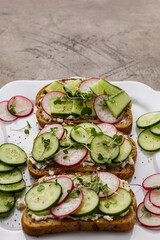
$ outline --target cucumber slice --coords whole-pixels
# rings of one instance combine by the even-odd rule
[[[0,191],[3,192],[12,192],[17,193],[15,192],[20,192],[24,189],[26,188],[26,184],[24,180],[22,179],[20,182],[13,184],[6,185],[0,184]]]
[[[51,111],[51,115],[54,116],[60,116],[62,117],[70,115],[72,111],[72,108],[73,102],[68,100],[66,97],[65,95],[65,97],[57,98],[52,98],[51,101],[51,106],[50,104]]]
[[[75,80],[74,80],[66,85],[64,85],[64,90],[69,94],[67,95],[74,96],[75,96],[76,92],[79,88],[79,86],[81,82],[81,80],[79,79]]]
[[[120,148],[119,146],[114,139],[107,135],[100,135],[102,136],[98,136],[94,137],[91,143],[90,150],[90,155],[93,161],[99,164],[105,164],[112,161],[113,160],[118,157],[118,156],[120,152]]]
[[[23,177],[21,171],[18,169],[14,169],[13,171],[9,172],[0,173],[0,184],[3,184],[4,185],[17,183],[21,181]]]
[[[121,90],[121,89],[110,83],[104,79],[100,79],[99,81],[94,84],[92,84],[94,85],[90,87],[93,92],[97,95],[106,94],[111,95],[115,94]]]
[[[86,108],[86,107],[91,109],[91,113],[90,115],[86,113],[85,116],[87,117],[91,116],[89,117],[96,117],[95,110],[94,112],[93,102],[92,100],[88,100],[85,104],[83,101],[80,105],[80,102],[78,100],[74,99],[73,102],[72,111],[72,115],[84,115],[82,114],[84,110],[82,109]]]
[[[25,164],[27,160],[27,156],[25,152],[21,148],[14,144],[10,143],[5,143],[0,146],[0,160],[1,162],[10,166],[20,166]]]
[[[60,184],[53,182],[46,182],[38,184],[37,185],[32,187],[26,194],[25,197],[25,201],[28,208],[32,211],[37,212],[41,212],[49,209],[58,202],[62,194],[62,188],[60,185]]]
[[[102,132],[100,128],[96,125],[92,123],[81,123],[74,127],[71,131],[70,136],[72,140],[82,144],[90,144],[93,138],[92,130],[93,131],[98,133]]]
[[[60,146],[63,147],[68,147],[72,145],[73,143],[73,142],[70,138],[70,133],[73,127],[74,126],[64,126],[65,132],[61,141],[60,142]]]
[[[107,215],[117,215],[121,214],[126,211],[128,210],[132,203],[132,197],[130,193],[126,190],[122,188],[119,188],[117,192],[118,193],[113,194],[112,196],[108,198],[104,198],[100,199],[100,201],[99,210],[103,213]]]
[[[62,83],[58,81],[54,81],[54,82],[50,84],[47,88],[44,89],[43,93],[45,94],[52,91],[56,91],[65,92],[63,86],[63,84]]]
[[[81,189],[83,193],[83,199],[81,204],[79,208],[74,212],[71,214],[74,216],[80,217],[83,216],[93,213],[98,207],[99,203],[99,196],[92,190],[84,188]]]
[[[8,166],[1,163],[0,164],[0,172],[8,172],[13,170],[14,168],[15,167]]]
[[[151,133],[149,129],[146,129],[144,130],[139,134],[138,139],[138,143],[141,148],[146,151],[152,152],[156,151],[160,149],[160,136],[155,135]]]
[[[105,101],[108,107],[112,113],[115,118],[118,118],[126,108],[129,104],[131,101],[131,100],[124,90],[122,90],[120,91],[114,95],[111,96],[106,99]]]
[[[1,214],[5,214],[10,212],[13,208],[15,204],[15,200],[16,200],[14,195],[9,193],[4,193],[0,192],[0,217],[1,215]]]
[[[151,127],[159,123],[160,121],[160,111],[156,111],[154,112],[150,112],[142,115],[138,118],[136,122],[137,126],[137,127],[142,128],[146,128]]]
[[[36,161],[41,162],[47,159],[52,157],[59,149],[59,141],[57,137],[54,134],[47,132],[40,135],[35,139],[32,151],[32,156]]]
[[[115,163],[120,163],[126,160],[129,156],[132,151],[132,144],[129,140],[125,139],[124,142],[120,147],[120,153],[118,157],[114,160],[112,161]]]
[[[159,136],[160,134],[160,123],[155,125],[151,127],[150,126],[150,131],[154,134]]]

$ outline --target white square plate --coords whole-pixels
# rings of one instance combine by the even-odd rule
[[[157,110],[160,110],[160,93],[152,89],[147,85],[137,82],[125,81],[123,82],[114,82],[114,84],[122,88],[128,93],[132,100],[133,124],[132,131],[130,135],[137,143],[138,131],[136,128],[136,121],[138,117],[144,113]],[[17,120],[13,123],[7,124],[1,121],[0,124],[0,144],[7,142],[12,142],[17,144],[25,150],[27,154],[31,151],[33,141],[39,130],[35,114],[36,108],[31,116]],[[56,237],[56,240],[60,239],[71,240],[77,240],[86,239],[90,240],[103,239],[117,240],[121,239],[125,240],[130,238],[131,240],[144,238],[146,240],[155,239],[160,239],[160,235],[159,231],[150,230],[142,227],[136,222],[134,229],[131,231],[123,233],[105,232],[78,232],[66,233],[51,235],[46,235],[39,238],[42,240],[50,240]],[[34,101],[37,92],[44,86],[51,82],[51,80],[45,81],[38,81],[23,80],[11,82],[0,89],[0,101],[8,100],[15,95],[23,95]],[[138,146],[138,154],[136,164],[136,168],[134,176],[128,181],[132,184],[142,184],[143,179],[149,175],[155,173],[160,172],[160,152],[148,154],[143,151]],[[20,228],[20,219],[22,214],[23,213],[15,209],[12,214],[7,219],[0,219],[0,239],[4,240],[8,239],[17,240],[34,240],[38,238],[27,236]],[[139,187],[132,187],[136,195],[137,202],[140,203],[143,199],[145,192]],[[26,136],[23,129],[18,130],[26,126],[26,121],[29,121],[32,127],[30,131],[30,135]],[[33,180],[29,175],[27,168],[22,171],[28,186]]]

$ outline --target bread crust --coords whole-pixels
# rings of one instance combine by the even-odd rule
[[[33,236],[38,236],[43,235],[49,233],[60,233],[64,232],[81,231],[110,231],[123,232],[131,230],[135,224],[136,212],[137,205],[134,193],[133,193],[131,189],[130,192],[133,198],[133,201],[128,213],[125,216],[121,217],[120,216],[114,217],[114,221],[109,221],[102,218],[100,218],[97,220],[86,220],[88,221],[80,220],[75,220],[67,218],[59,219],[49,219],[38,222],[37,222],[30,217],[31,216],[26,213],[28,212],[27,207],[24,211],[21,219],[23,231],[27,234]]]
[[[45,169],[38,169],[34,166],[30,160],[28,160],[28,168],[30,173],[34,178],[38,178],[43,176],[45,175],[49,175],[49,170],[55,171],[54,172],[55,175],[64,174],[80,173],[87,172],[93,172],[97,170],[97,166],[101,167],[99,166],[101,165],[90,166],[86,166],[84,167],[80,165],[70,168],[63,167],[63,168],[54,163],[53,166],[50,166]],[[125,180],[133,176],[135,169],[135,164],[131,165],[127,164],[125,167],[125,168],[118,167],[118,166],[112,169],[104,169],[107,171],[113,173],[119,177],[120,178]],[[137,155],[137,149],[136,144],[133,140],[133,139],[128,136],[128,139],[131,141],[132,145],[132,149],[131,156],[135,162]],[[101,168],[100,170],[105,170]]]
[[[132,105],[131,102],[124,112],[124,116],[123,119],[125,119],[125,124],[124,122],[120,122],[116,124],[115,125],[116,128],[126,134],[130,133],[132,126],[133,119],[132,114],[131,107]],[[50,124],[56,123],[58,121],[48,121],[43,118],[43,113],[42,115],[43,110],[40,103],[40,100],[43,93],[43,91],[49,84],[45,86],[37,93],[35,101],[35,103],[37,107],[36,115],[39,125],[43,128],[45,125]],[[62,121],[68,125],[78,124],[84,122],[89,122],[97,124],[101,122],[97,119],[86,119],[72,120],[70,120],[65,119]],[[66,79],[58,80],[63,83],[70,80],[75,80],[74,78],[72,79]],[[54,118],[56,117],[52,117],[50,118]]]

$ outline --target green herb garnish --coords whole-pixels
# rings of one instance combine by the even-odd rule
[[[24,132],[26,135],[30,133],[28,129],[25,129]]]
[[[151,214],[148,210],[147,212],[147,209],[143,206],[141,210],[143,214],[144,215],[149,216],[147,217],[151,216]]]
[[[116,142],[118,144],[122,143],[123,137],[122,135],[114,135],[113,138]]]
[[[31,126],[29,122],[27,120],[27,124],[28,128],[31,128]]]
[[[69,202],[72,198],[73,199],[77,198],[80,194],[80,190],[79,189],[75,189],[77,190],[73,190],[72,193],[71,191],[68,197],[65,201],[65,202]],[[67,190],[67,192],[68,192],[68,191]]]
[[[10,109],[10,113],[14,115],[15,114],[16,114],[15,108],[15,104],[11,104],[9,107]]]
[[[61,98],[59,96],[54,102],[54,104],[61,104],[62,102]]]
[[[160,188],[159,186],[153,186],[152,189],[155,190],[159,190]]]
[[[40,192],[46,188],[42,185],[39,185],[37,189],[38,192]]]
[[[84,107],[81,112],[81,114],[82,116],[88,114],[86,115],[91,115],[92,113],[92,109],[88,107]]]

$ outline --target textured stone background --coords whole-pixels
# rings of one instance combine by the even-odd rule
[[[160,0],[55,0],[0,0],[0,88],[8,82],[21,79],[38,79],[42,80],[47,79],[51,79],[64,78],[72,76],[99,76],[113,80],[124,80],[139,81],[147,84],[156,90],[160,90]]]

